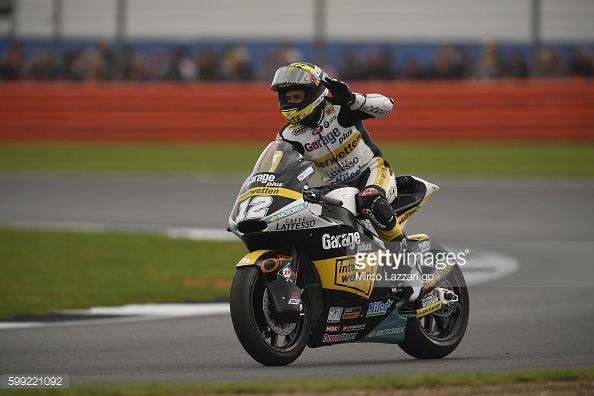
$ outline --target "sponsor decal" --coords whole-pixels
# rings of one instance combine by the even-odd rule
[[[366,328],[366,324],[358,324],[356,325],[346,325],[342,327],[342,331],[344,332],[355,331],[360,331]]]
[[[274,271],[286,260],[288,260],[289,264],[292,259],[293,258],[289,256],[279,255],[280,256],[268,258],[262,261],[261,266],[261,271],[264,273],[269,273]]]
[[[325,113],[328,115],[330,115],[336,112],[335,111],[334,105],[331,105],[330,107],[325,110]]]
[[[352,233],[338,234],[339,235],[324,234],[322,237],[322,247],[326,250],[340,248],[349,248],[354,251],[357,246],[361,241],[361,237],[359,232],[350,232]]]
[[[289,263],[278,272],[278,276],[279,275],[287,279],[292,281],[294,279],[292,269],[291,271],[290,263]]]
[[[287,231],[307,229],[315,227],[316,222],[312,218],[312,220],[303,221],[299,222],[290,222],[288,220],[285,224],[281,224],[277,223],[276,226],[276,230],[279,231]]]
[[[416,318],[420,318],[428,315],[441,309],[442,307],[442,303],[443,302],[439,301],[435,303],[427,306],[416,311]]]
[[[368,299],[374,287],[374,276],[366,276],[369,274],[375,274],[379,266],[366,266],[363,270],[358,270],[355,266],[355,258],[352,254],[351,256],[344,256],[319,260],[315,260],[314,264],[318,270],[323,288],[348,292]]]
[[[298,298],[291,298],[288,303],[290,305],[299,305],[300,303],[300,299]]]
[[[418,250],[419,251],[422,253],[424,253],[430,250],[431,243],[428,241],[423,241],[419,243]]]
[[[307,131],[307,127],[304,126],[300,126],[300,127],[293,129],[291,133],[292,133],[293,136],[298,136],[306,132]],[[289,128],[290,130],[293,125],[292,125]]]
[[[359,195],[362,196],[373,196],[379,194],[379,192],[377,189],[370,187],[369,187],[362,191],[361,191]]]
[[[388,176],[389,178],[389,173],[388,168],[384,167],[381,168],[380,178],[377,184],[381,186],[384,186],[386,183]]]
[[[382,109],[378,107],[369,105],[368,106],[364,106],[359,109],[360,110],[370,114],[376,114],[385,116],[389,114],[390,110]]]
[[[339,144],[343,144],[345,140],[346,140],[357,130],[353,128],[342,134],[342,135],[339,139]]]
[[[341,342],[350,341],[355,339],[358,333],[356,332],[352,333],[330,334],[324,334],[323,338],[323,342],[326,343]]]
[[[369,305],[366,316],[368,317],[385,315],[392,304],[394,302],[391,300],[389,300],[385,303],[380,301],[378,302],[371,302]]]
[[[340,131],[338,128],[334,128],[333,130],[325,135],[321,135],[316,141],[309,143],[305,143],[304,146],[305,151],[310,152],[314,151],[323,147],[327,147],[327,145],[336,143],[337,139],[340,135]],[[312,131],[312,135],[319,134],[323,129],[320,125]]]
[[[255,196],[281,196],[297,200],[302,197],[301,193],[284,188],[274,187],[269,187],[258,187],[252,188],[245,192],[239,195],[236,201],[236,204],[248,198]]]
[[[325,331],[327,333],[336,333],[340,331],[340,325],[327,325]]]
[[[274,222],[290,216],[307,209],[307,205],[305,203],[301,203],[299,204],[291,207],[271,216],[269,220],[271,221],[269,222]]]
[[[359,165],[355,171],[353,172],[347,172],[335,178],[335,182],[337,183],[341,183],[346,182],[352,179],[358,175],[365,167],[363,165]],[[349,166],[352,162],[352,164],[356,164],[358,162],[358,158],[355,158],[357,161],[353,161],[346,164],[346,166]]]
[[[419,210],[419,206],[416,206],[398,217],[398,224],[400,225],[407,221],[411,216]]]
[[[438,297],[437,296],[433,294],[430,294],[423,297],[422,302],[422,306],[423,308],[433,304],[437,302],[438,301]]]
[[[329,128],[332,123],[337,119],[337,115],[334,115],[328,120],[323,123],[324,128]]]
[[[315,164],[320,168],[324,168],[338,163],[338,161],[343,159],[353,152],[355,150],[362,138],[362,134],[357,133],[353,138],[328,155],[315,160]],[[330,134],[326,135],[329,136]]]
[[[358,245],[358,252],[367,252],[373,250],[373,245],[370,243],[364,243],[364,242]]]
[[[374,337],[378,337],[396,334],[403,334],[405,330],[405,327],[395,327],[391,328],[388,328],[375,331],[372,331],[366,336],[371,338]]]
[[[252,176],[248,179],[248,183],[256,183],[256,182],[264,184],[271,182],[274,182],[276,176],[273,174],[265,173],[261,173]]]
[[[327,321],[327,323],[338,323],[340,322],[343,310],[343,307],[330,307],[328,316]]]
[[[313,167],[309,167],[300,174],[297,178],[299,181],[303,181],[306,177],[313,173],[314,171]]]
[[[361,170],[366,166],[362,165],[357,166],[359,162],[359,157],[355,157],[350,160],[342,164],[337,168],[332,171],[326,172],[327,178],[332,178],[336,177],[336,182],[339,183],[342,181],[346,181],[350,179],[359,174]],[[354,172],[349,172],[349,170],[355,168]]]
[[[351,292],[361,295],[368,298],[372,290],[375,279],[374,273],[378,267],[368,267],[361,271],[357,270],[352,258],[346,257],[342,258],[336,259],[335,263],[334,286],[340,289],[344,288]]]
[[[342,319],[354,319],[359,317],[361,311],[361,307],[353,307],[349,308],[345,308],[342,317]]]

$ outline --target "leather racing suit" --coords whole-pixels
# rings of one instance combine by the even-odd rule
[[[382,152],[372,140],[362,120],[372,118],[384,118],[392,110],[393,100],[379,94],[366,94],[354,93],[355,101],[349,106],[325,102],[318,115],[312,114],[319,121],[297,124],[287,124],[280,130],[279,135],[288,142],[309,161],[313,162],[321,175],[323,184],[336,183],[356,187],[361,191],[358,196],[358,204],[362,209],[363,214],[367,217],[382,240],[389,241],[399,237],[402,233],[389,205],[397,196],[396,179],[389,165],[383,158]]]

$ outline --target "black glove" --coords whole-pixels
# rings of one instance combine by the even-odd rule
[[[331,103],[341,105],[345,105],[349,106],[355,102],[356,98],[352,92],[347,84],[341,81],[327,77],[326,77],[325,81],[321,81],[328,89],[331,93],[332,97],[325,96],[325,99]]]

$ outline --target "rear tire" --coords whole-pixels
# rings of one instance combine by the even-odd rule
[[[292,323],[278,323],[274,318],[274,314],[271,309],[264,275],[257,266],[239,267],[233,279],[230,295],[230,306],[231,316],[235,332],[242,346],[253,359],[266,366],[281,366],[290,364],[300,356],[307,344],[309,332],[309,315],[303,308],[299,321]],[[303,307],[307,307],[307,294],[302,292],[301,301]]]
[[[444,281],[437,286],[451,290],[457,295],[458,299],[451,307],[445,307],[436,312],[421,318],[410,318],[407,322],[405,340],[398,346],[409,355],[418,359],[438,359],[446,356],[453,352],[462,340],[467,327],[469,316],[469,296],[464,277],[459,267],[455,265]],[[445,251],[440,246],[438,251]]]

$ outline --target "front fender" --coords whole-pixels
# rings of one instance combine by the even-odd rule
[[[258,266],[263,273],[270,273],[291,263],[293,257],[284,255],[269,249],[260,249],[246,254],[238,263],[235,267],[239,267],[253,265]]]

